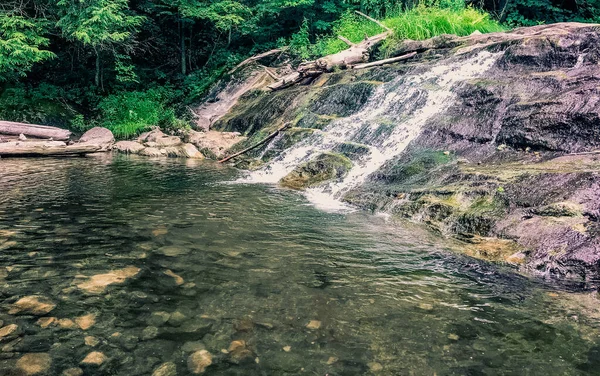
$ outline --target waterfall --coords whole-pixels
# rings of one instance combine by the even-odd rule
[[[398,155],[419,135],[424,124],[435,115],[452,105],[454,95],[451,90],[454,85],[462,81],[478,77],[489,69],[501,54],[483,51],[469,58],[434,64],[424,71],[419,69],[416,73],[408,73],[381,85],[377,88],[360,111],[350,116],[333,121],[323,131],[319,131],[288,149],[261,169],[251,173],[247,181],[259,183],[276,183],[300,164],[308,161],[322,153],[332,151],[344,143],[348,142],[359,143],[370,151],[354,162],[353,167],[341,181],[330,182],[307,190],[307,195],[318,207],[326,203],[331,208],[337,208],[344,193],[350,189],[360,185],[386,162]]]

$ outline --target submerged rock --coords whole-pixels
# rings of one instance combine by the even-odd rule
[[[33,296],[27,296],[20,299],[17,302],[13,303],[9,311],[9,314],[28,314],[40,316],[48,313],[53,310],[57,306],[49,298],[41,296],[31,295]]]
[[[78,284],[77,287],[86,292],[92,294],[99,294],[105,291],[108,286],[112,284],[120,284],[126,281],[126,280],[135,276],[140,272],[140,268],[130,266],[125,268],[112,271],[104,274],[100,274],[92,276],[86,281]]]
[[[158,368],[157,368],[153,371],[152,376],[177,376],[177,368],[175,364],[176,363],[169,362],[161,364]]]
[[[75,322],[82,330],[86,330],[90,328],[95,324],[96,320],[96,315],[91,313],[86,315],[75,318]]]
[[[206,368],[212,364],[212,355],[206,350],[202,350],[195,352],[188,357],[187,363],[189,371],[193,374],[201,374],[205,372]]]
[[[89,365],[99,366],[103,364],[108,358],[101,352],[97,351],[93,351],[86,355],[86,356],[81,362],[82,364]]]
[[[318,156],[312,160],[304,164],[298,166],[290,173],[280,180],[281,185],[289,188],[298,189],[302,189],[318,185],[321,183],[335,179],[339,179],[345,176],[352,167],[352,162],[347,158],[341,155],[332,153],[325,153]]]
[[[52,364],[52,361],[48,353],[30,353],[24,355],[17,361],[16,365],[18,369],[22,371],[27,375],[36,375],[46,373],[50,368]]]
[[[0,328],[0,339],[2,339],[11,335],[17,331],[18,327],[18,325],[16,324],[10,324]]]

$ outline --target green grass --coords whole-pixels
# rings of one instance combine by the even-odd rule
[[[383,45],[383,53],[397,41],[406,39],[419,40],[427,39],[442,34],[452,34],[460,36],[465,36],[477,31],[484,33],[502,31],[506,29],[496,21],[491,19],[489,14],[471,7],[454,7],[426,6],[422,5],[398,14],[380,21],[394,31],[394,35]],[[348,48],[346,44],[337,38],[338,34],[356,43],[364,39],[365,35],[372,36],[385,31],[373,22],[353,13],[348,13],[335,23],[331,36],[317,38],[317,42],[309,48],[314,58],[336,53]]]
[[[396,17],[389,18],[383,21],[384,24],[394,30],[394,38],[399,39],[406,39],[421,40],[426,39],[443,34],[452,34],[460,36],[465,36],[477,31],[484,33],[503,31],[504,29],[498,22],[491,19],[488,13],[470,7],[466,7],[462,9],[456,9],[420,6],[402,13]]]

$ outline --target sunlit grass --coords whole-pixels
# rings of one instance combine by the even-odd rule
[[[426,39],[443,34],[452,34],[460,36],[468,35],[476,31],[483,33],[502,31],[506,29],[496,21],[491,19],[489,14],[471,7],[453,8],[444,8],[437,6],[420,6],[380,21],[385,25],[393,30],[393,36],[384,47],[392,45],[396,41],[405,39],[420,40]],[[356,43],[364,39],[366,35],[371,36],[381,33],[385,30],[373,22],[353,13],[347,13],[335,25],[331,36],[319,38],[310,51],[316,57],[336,53],[348,48],[346,44],[337,38],[338,34]]]

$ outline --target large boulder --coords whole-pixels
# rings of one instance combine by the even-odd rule
[[[80,145],[82,143],[92,145],[97,145],[101,147],[100,151],[106,151],[111,149],[115,140],[114,136],[110,130],[106,128],[100,127],[94,127],[83,134],[79,141]]]
[[[114,149],[116,150],[123,153],[128,154],[139,154],[143,149],[144,151],[144,146],[138,142],[134,141],[120,141],[116,143],[115,142]]]

